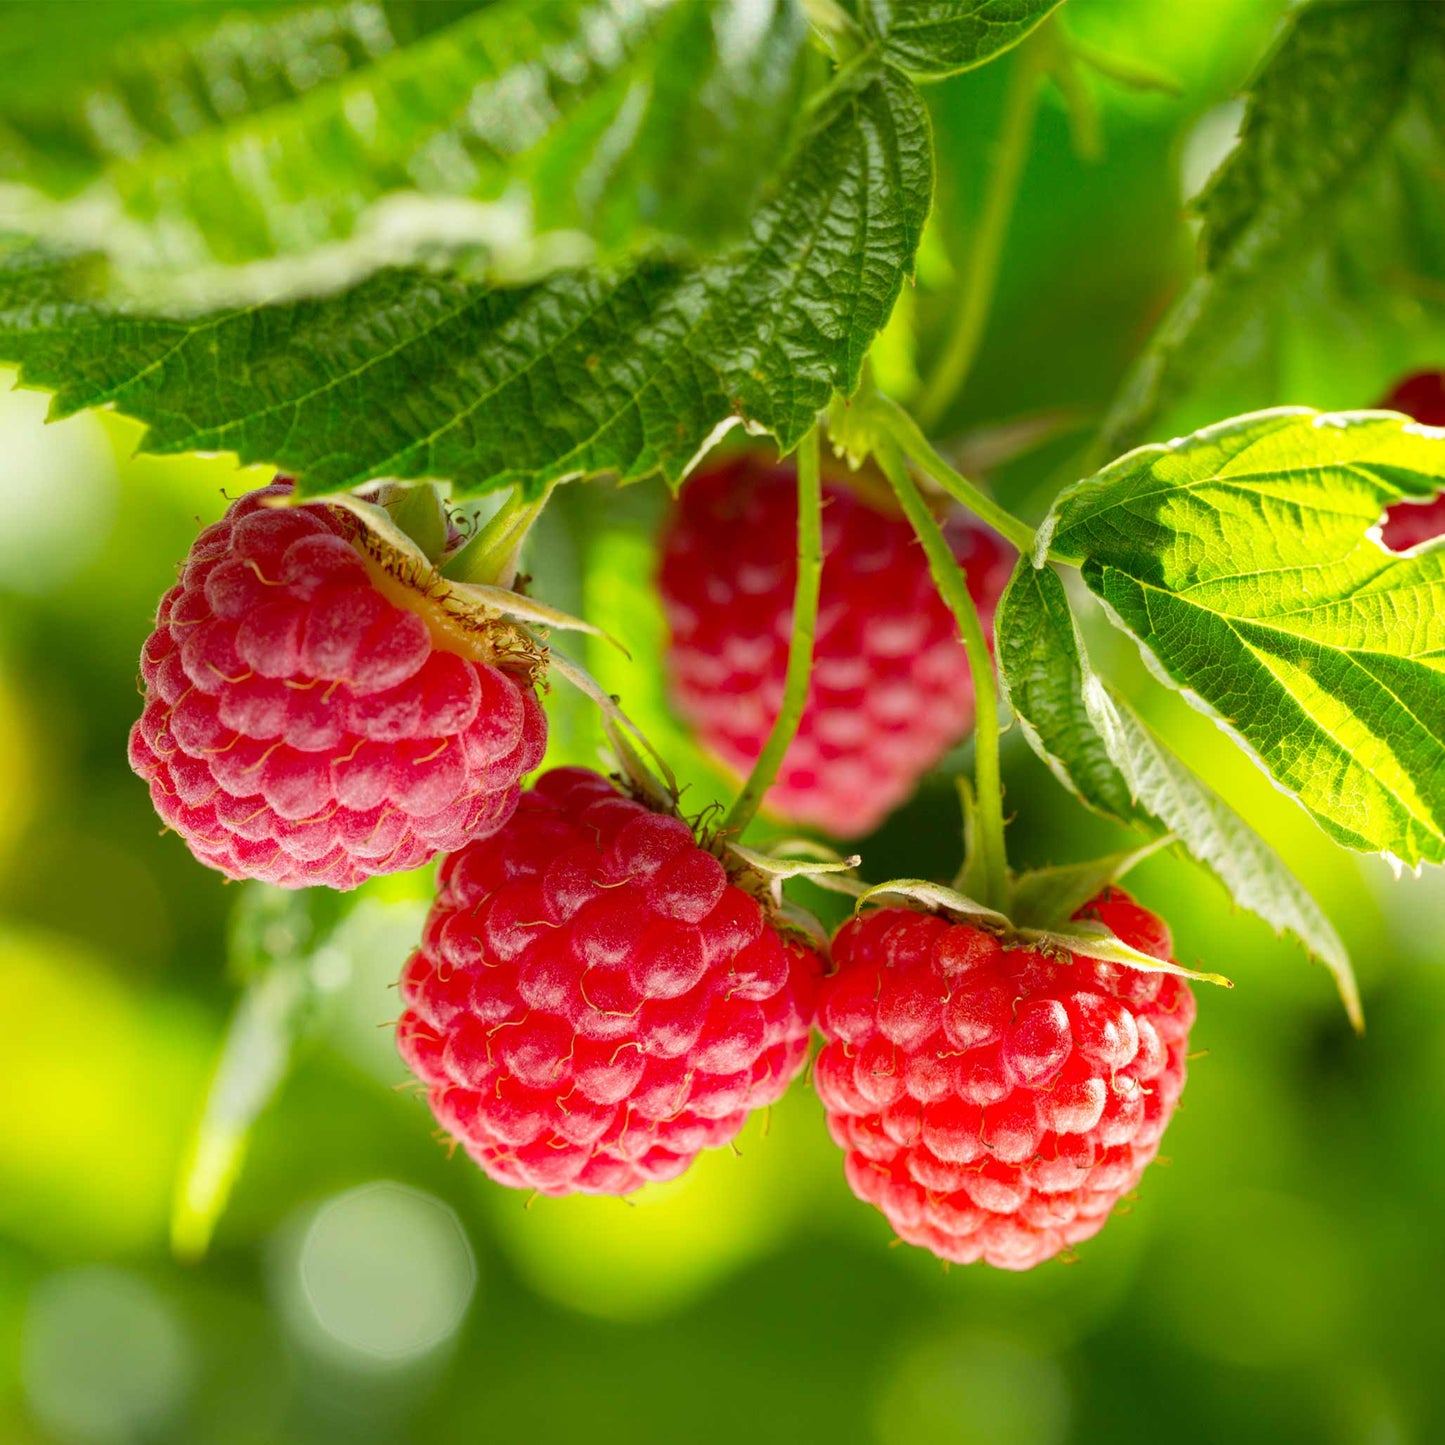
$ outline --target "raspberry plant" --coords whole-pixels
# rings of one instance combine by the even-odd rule
[[[949,1258],[1025,1267],[1091,1234],[1152,1156],[1181,1086],[1191,996],[1163,923],[1116,887],[1150,850],[1177,848],[1330,970],[1356,1027],[1363,1010],[1344,945],[1308,887],[1149,721],[1151,699],[1091,660],[1108,634],[1136,643],[1155,677],[1216,721],[1337,845],[1412,869],[1445,862],[1445,433],[1437,366],[1445,355],[1437,179],[1445,159],[1445,11],[1433,4],[1313,0],[1296,8],[1250,82],[1239,135],[1196,200],[1199,264],[1044,497],[998,499],[980,471],[1063,434],[1055,417],[961,439],[951,430],[987,351],[987,326],[1037,114],[1051,89],[1066,107],[1082,162],[1098,144],[1093,85],[1171,88],[1148,64],[1079,41],[1057,0],[589,0],[136,7],[119,0],[76,48],[61,6],[0,15],[26,83],[0,87],[0,353],[64,413],[109,406],[140,423],[146,452],[225,451],[279,475],[202,534],[155,618],[131,760],[199,861],[248,884],[236,931],[251,977],[177,1198],[177,1246],[203,1249],[254,1120],[325,992],[317,959],[340,908],[328,892],[446,853],[430,924],[402,979],[401,1046],[445,1128],[504,1184],[616,1192],[675,1174],[779,1093],[804,1062],[816,962],[826,967],[817,1082],[853,1185],[909,1239]],[[643,528],[632,496],[671,493],[660,577],[674,636],[646,639],[643,607],[607,619],[633,660],[626,686],[599,685],[554,639],[560,629],[600,630],[569,568],[524,568]],[[957,168],[930,124],[930,94],[1007,54],[1010,79],[942,326],[928,329],[912,281],[940,240],[935,194]],[[1085,807],[1142,835],[1136,851],[1020,872],[1006,853],[1003,736],[1011,728]],[[958,776],[966,849],[952,881],[859,876],[828,841],[866,834],[935,769]],[[1287,355],[1289,321],[1321,300],[1370,336],[1321,392],[1236,363],[1248,346]],[[651,684],[741,782],[679,789],[665,753],[692,745],[675,717],[662,752],[627,715]],[[803,875],[857,900],[831,941],[784,890]],[[1190,400],[1211,370],[1235,375],[1240,415],[1195,416]],[[552,772],[521,794],[544,749],[539,687],[550,709]],[[605,732],[613,780],[574,769]],[[781,838],[760,807],[825,836]]]

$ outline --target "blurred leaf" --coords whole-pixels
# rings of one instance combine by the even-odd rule
[[[1100,448],[1107,456],[1133,444],[1248,320],[1278,304],[1277,284],[1301,255],[1333,245],[1342,205],[1384,152],[1386,138],[1417,92],[1426,96],[1436,81],[1445,34],[1439,5],[1409,3],[1380,5],[1371,0],[1317,0],[1297,12],[1252,84],[1239,141],[1199,199],[1201,272],[1175,305],[1128,378],[1105,425]],[[1378,242],[1379,216],[1369,217]]]
[[[1071,33],[1067,36],[1065,48],[1075,59],[1105,78],[1127,89],[1156,92],[1176,97],[1184,94],[1184,87],[1178,76],[1146,59],[1118,54],[1083,40]]]
[[[1352,1020],[1359,1024],[1358,996],[1345,948],[1322,911],[1270,846],[1147,727],[1121,697],[1093,673],[1060,578],[1051,567],[1036,568],[1023,557],[1002,599],[997,616],[998,657],[1011,704],[1029,743],[1066,786],[1097,812],[1157,836],[1170,834],[1219,878],[1234,900],[1282,932],[1292,933],[1331,970]]]
[[[659,231],[714,245],[743,226],[772,158],[785,149],[802,82],[805,24],[791,3],[587,0],[422,3],[418,0],[362,1],[175,14],[170,25],[112,46],[76,74],[63,72],[18,93],[0,87],[0,174],[24,183],[0,190],[0,222],[74,247],[105,249],[128,282],[154,298],[158,288],[265,299],[267,286],[315,289],[431,243],[482,245],[518,268],[536,234],[575,229],[614,249]],[[250,287],[224,268],[312,251],[369,230],[369,253],[305,272],[262,269]],[[51,44],[63,47],[78,15],[68,6],[41,7]]]
[[[42,1257],[91,1256],[150,1248],[163,1239],[169,1191],[188,1124],[189,1103],[204,1077],[208,1041],[206,1017],[170,993],[126,986],[123,967],[61,935],[17,929],[9,922],[0,931],[0,1047],[5,1083],[0,1092],[0,1238],[31,1241]],[[8,1261],[0,1260],[0,1276],[7,1275]]]
[[[229,964],[247,981],[224,1038],[204,1105],[176,1183],[171,1224],[172,1248],[179,1257],[193,1260],[203,1256],[240,1171],[252,1129],[290,1071],[296,1045],[316,1024],[324,1000],[346,978],[345,958],[326,947],[325,940],[343,910],[341,896],[320,888],[290,892],[258,883],[246,886],[233,920]]]
[[[927,117],[911,84],[887,71],[842,83],[819,110],[772,198],[753,215],[749,240],[698,268],[654,257],[617,271],[571,272],[516,290],[412,270],[383,271],[342,296],[180,320],[132,316],[64,297],[72,281],[64,265],[48,271],[26,252],[0,259],[0,353],[21,361],[26,383],[55,388],[59,413],[106,404],[150,424],[143,446],[154,453],[221,449],[298,474],[307,494],[349,488],[374,477],[450,479],[459,495],[519,482],[536,492],[550,480],[608,470],[629,481],[659,471],[674,485],[718,433],[740,418],[771,431],[785,451],[795,445],[833,394],[853,391],[870,343],[886,321],[912,261],[932,189]]]
[[[1290,409],[1233,419],[1164,446],[1142,447],[1062,495],[1041,532],[1054,556],[1081,564],[1085,581],[1173,683],[1193,695],[1253,750],[1279,786],[1296,796],[1338,844],[1417,863],[1445,859],[1445,548],[1397,557],[1368,535],[1388,505],[1404,496],[1430,497],[1445,479],[1445,436],[1384,413],[1326,414]]]
[[[1054,10],[1063,0],[866,0],[865,15],[888,61],[923,79],[940,78],[979,66],[1018,44]]]

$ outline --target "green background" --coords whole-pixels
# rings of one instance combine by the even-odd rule
[[[204,1264],[174,1263],[165,1242],[173,1181],[237,990],[224,968],[226,918],[238,891],[198,867],[158,823],[124,760],[138,654],[158,597],[201,522],[264,477],[216,460],[135,458],[136,428],[110,416],[44,426],[45,398],[9,390],[0,378],[0,1287],[0,1441],[9,1442],[650,1441],[1060,1445],[1060,1441],[1291,1440],[1384,1444],[1445,1439],[1445,1234],[1445,888],[1339,852],[1210,725],[1152,685],[1128,650],[1100,635],[1094,655],[1224,795],[1247,811],[1322,900],[1355,957],[1370,1030],[1353,1039],[1326,976],[1177,858],[1151,859],[1130,885],[1174,925],[1177,956],[1232,976],[1235,991],[1202,990],[1190,1083],[1157,1165],[1134,1200],[1077,1258],[1017,1278],[892,1247],[885,1222],[849,1195],[817,1104],[805,1086],[679,1183],[616,1200],[525,1201],[447,1153],[391,1050],[392,982],[418,929],[426,877],[374,886],[328,957],[325,1021],[255,1133],[245,1171]],[[1069,15],[1080,34],[1173,71],[1185,85],[1180,99],[1099,87],[1105,153],[1092,164],[1076,157],[1057,96],[1046,96],[980,365],[951,431],[1060,408],[1075,427],[993,478],[1004,500],[1035,516],[1193,258],[1184,200],[1232,135],[1230,102],[1265,47],[1281,6],[1261,0],[1077,0]],[[589,659],[701,791],[721,788],[664,713],[657,667],[660,622],[646,583],[660,495],[651,485],[618,497],[596,487],[563,492],[528,561],[541,594],[616,631],[634,661],[594,649]],[[1397,349],[1342,346],[1328,307],[1298,305],[1286,343],[1233,355],[1160,432],[1275,403],[1368,405],[1423,354],[1417,331]],[[912,298],[924,359],[949,306],[944,252],[967,230],[1007,75],[1006,61],[930,92],[944,158],[935,254]],[[1062,862],[1119,845],[1123,835],[1083,813],[1011,734],[1004,756],[1016,862]],[[863,848],[867,876],[951,874],[959,846],[951,789],[941,776]],[[588,756],[587,725],[557,685],[556,756]]]

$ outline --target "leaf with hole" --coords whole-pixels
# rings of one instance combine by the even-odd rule
[[[1080,563],[1085,581],[1117,623],[1135,636],[1158,671],[1203,707],[1250,749],[1280,786],[1299,799],[1332,838],[1347,847],[1391,855],[1409,866],[1445,860],[1445,548],[1396,557],[1377,540],[1376,527],[1386,506],[1404,497],[1429,497],[1445,482],[1445,433],[1381,413],[1325,414],[1289,409],[1236,418],[1165,445],[1140,448],[1062,495],[1040,537],[1057,558]]]

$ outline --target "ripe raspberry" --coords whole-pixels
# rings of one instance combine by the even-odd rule
[[[995,937],[974,927],[902,908],[886,908],[844,925],[833,942],[836,973],[824,981],[818,1021],[827,1041],[813,1073],[852,1190],[882,1211],[901,1237],[947,1260],[1025,1270],[1096,1233],[1154,1156],[1185,1082],[1185,1053],[1195,1000],[1177,975],[1118,967],[1078,957],[1063,964],[1024,948],[1005,950]],[[1171,946],[1167,926],[1119,890],[1111,888],[1076,914],[1099,919],[1140,950],[1166,960]]]
[[[821,961],[811,950],[779,934],[756,899],[728,880],[721,862],[697,845],[688,824],[625,798],[595,772],[567,767],[543,774],[502,832],[446,858],[422,944],[403,972],[398,1047],[410,1067],[427,1085],[432,1112],[496,1182],[557,1195],[575,1192],[617,1194],[680,1175],[703,1148],[725,1144],[739,1132],[749,1110],[776,1101],[803,1066]]]
[[[1426,502],[1400,502],[1387,509],[1381,531],[1384,544],[1393,551],[1402,552],[1445,533],[1445,492]],[[1413,374],[1402,380],[1379,405],[1383,408],[1401,412],[1426,425],[1445,428],[1445,371],[1427,371]]]
[[[937,593],[912,530],[901,517],[878,509],[845,484],[827,483],[823,519],[824,564],[810,695],[799,728],[766,801],[771,810],[843,838],[866,834],[911,795],[919,779],[972,725],[973,697],[969,670],[953,617]],[[751,769],[778,714],[786,669],[796,574],[796,472],[746,455],[695,477],[685,487],[664,536],[660,586],[671,630],[668,664],[674,703],[711,751],[739,775]],[[957,516],[946,527],[987,629],[1013,563],[1007,546],[992,534]]]
[[[361,524],[343,510],[319,504],[282,508],[266,505],[291,490],[283,480],[240,499],[193,544],[177,585],[163,597],[141,660],[145,708],[129,739],[131,767],[149,783],[155,808],[202,862],[233,878],[255,878],[286,887],[352,888],[371,875],[409,869],[500,827],[515,808],[521,776],[541,762],[547,730],[515,632],[500,622],[491,634],[468,630],[413,585],[384,573],[358,550]]]

